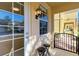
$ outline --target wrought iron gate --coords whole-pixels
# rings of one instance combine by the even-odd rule
[[[78,53],[79,48],[78,45],[79,47],[78,41],[78,37],[74,35],[65,33],[58,33],[54,34],[54,48],[58,48],[68,51],[76,53]]]

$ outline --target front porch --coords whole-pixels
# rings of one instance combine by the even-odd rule
[[[78,41],[72,36],[78,36],[78,27],[79,29],[78,25],[79,19],[78,21],[79,17],[79,12],[77,11],[79,11],[78,7],[79,9],[78,3],[30,3],[30,12],[31,10],[30,16],[30,18],[31,16],[30,21],[28,21],[30,25],[29,26],[29,30],[30,28],[29,33],[29,42],[28,47],[29,47],[26,51],[27,54],[33,56],[37,56],[35,52],[36,52],[36,49],[42,45],[42,44],[46,42],[50,44],[49,53],[50,51],[51,56],[78,56],[78,53],[76,53],[68,52],[71,51],[75,51],[74,52],[78,51],[78,48],[75,48],[79,45],[76,43]],[[68,39],[65,39],[65,40],[60,38],[60,37],[59,35],[60,40],[57,40],[60,42],[58,43],[57,42],[57,41],[54,40],[55,36],[54,38],[55,33],[65,33],[70,34],[72,35],[69,40],[69,42]],[[34,15],[34,14],[40,5],[42,5],[41,8],[45,7],[44,8],[44,9],[41,10],[45,11],[45,15],[39,16],[39,18],[35,17],[39,15]],[[57,49],[59,48],[54,47],[56,41],[56,45],[57,44],[59,45],[56,46],[64,49],[68,49],[69,50],[70,51],[66,51],[61,49]],[[60,43],[61,42],[61,39],[63,43]],[[68,37],[71,35],[67,36]],[[63,45],[64,47],[61,46]],[[66,38],[66,36],[64,37]],[[68,42],[66,42],[67,40]]]

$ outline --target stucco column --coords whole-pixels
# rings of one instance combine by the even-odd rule
[[[30,12],[30,7],[28,2],[25,2],[24,5],[24,54],[25,56],[29,56],[29,48],[30,50],[29,43],[29,31],[30,33],[29,29],[30,19],[30,14],[29,10]]]

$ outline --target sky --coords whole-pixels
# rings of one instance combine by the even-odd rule
[[[6,17],[4,16],[9,16],[9,17],[12,21],[12,13],[14,15],[14,20],[20,22],[24,20],[24,16],[17,14],[9,12],[9,11],[4,10],[0,10],[0,19],[4,19]]]

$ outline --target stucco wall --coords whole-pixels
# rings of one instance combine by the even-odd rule
[[[54,16],[54,33],[63,33],[64,32],[64,26],[65,26],[65,24],[70,23],[70,24],[73,23],[73,31],[74,33],[72,34],[77,35],[78,34],[77,31],[78,31],[78,25],[77,25],[77,13],[78,13],[78,9],[75,10],[69,10],[69,11],[61,12],[61,13],[57,13],[57,14],[55,14],[55,16]],[[60,24],[59,24],[59,19],[60,19]],[[60,31],[59,31],[59,27],[60,27]],[[59,17],[59,14],[60,14],[60,17]],[[59,25],[60,25],[60,26]]]

